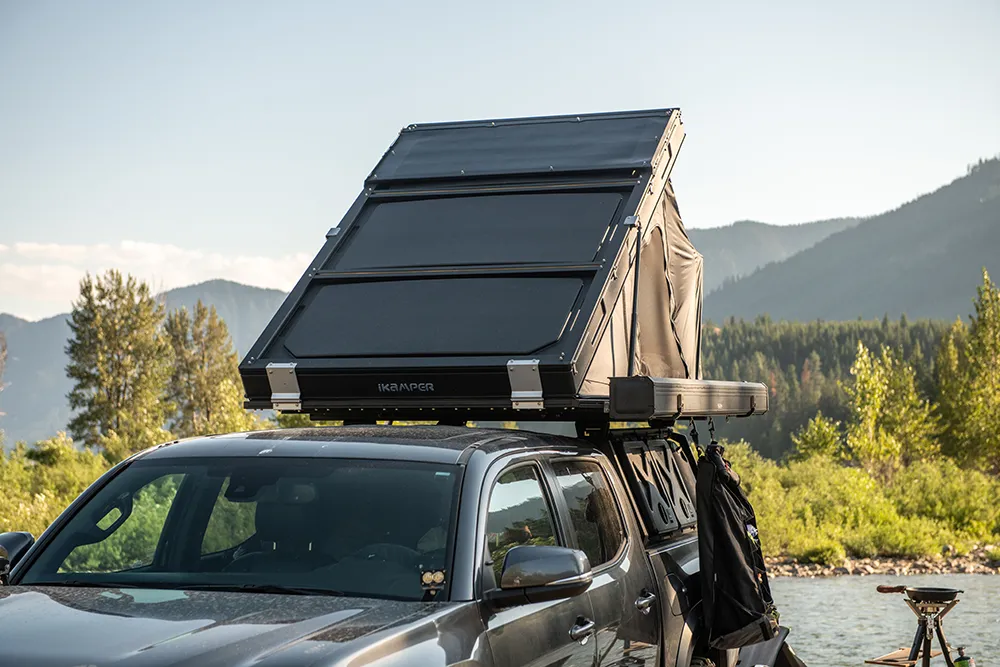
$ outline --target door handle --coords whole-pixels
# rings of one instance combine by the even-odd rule
[[[577,621],[577,624],[572,627],[569,632],[569,636],[575,641],[581,642],[581,644],[586,643],[587,638],[594,632],[596,625],[594,621],[580,617]]]
[[[656,598],[655,594],[645,591],[636,599],[635,604],[636,608],[643,614],[649,614]]]

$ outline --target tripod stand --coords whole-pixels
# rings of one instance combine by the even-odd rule
[[[901,648],[897,651],[865,662],[869,664],[914,667],[919,659],[922,667],[929,667],[931,658],[943,654],[948,667],[955,667],[950,652],[950,647],[944,635],[942,625],[943,617],[958,604],[957,595],[964,591],[941,588],[910,588],[902,586],[877,586],[879,593],[907,593],[905,601],[918,618],[918,627],[910,649]],[[932,651],[932,638],[936,635],[941,651]]]

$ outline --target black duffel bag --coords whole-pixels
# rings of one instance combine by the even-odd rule
[[[712,442],[699,459],[697,481],[697,503],[700,567],[703,599],[703,615],[708,633],[708,643],[714,649],[735,649],[771,639],[776,636],[778,629],[778,616],[771,594],[760,542],[754,510],[740,487],[740,480],[723,457],[724,447]]]

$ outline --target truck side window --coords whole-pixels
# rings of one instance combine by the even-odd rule
[[[606,478],[599,465],[586,461],[554,461],[553,465],[557,480],[570,512],[571,522],[576,533],[579,548],[586,553],[593,568],[597,568],[613,559],[618,552],[624,540],[624,528],[619,510]]]
[[[492,489],[487,518],[487,548],[496,582],[500,580],[505,555],[510,548],[519,545],[555,545],[556,541],[551,509],[543,492],[538,469],[530,464],[515,468],[502,474]]]

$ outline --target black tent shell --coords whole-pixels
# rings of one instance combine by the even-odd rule
[[[636,374],[660,378],[699,379],[701,374],[699,355],[703,262],[684,231],[669,177],[685,135],[679,109],[648,111],[406,126],[366,180],[363,190],[239,366],[249,408],[307,412],[321,418],[438,419],[453,412],[455,419],[577,419],[607,419],[611,378]]]

